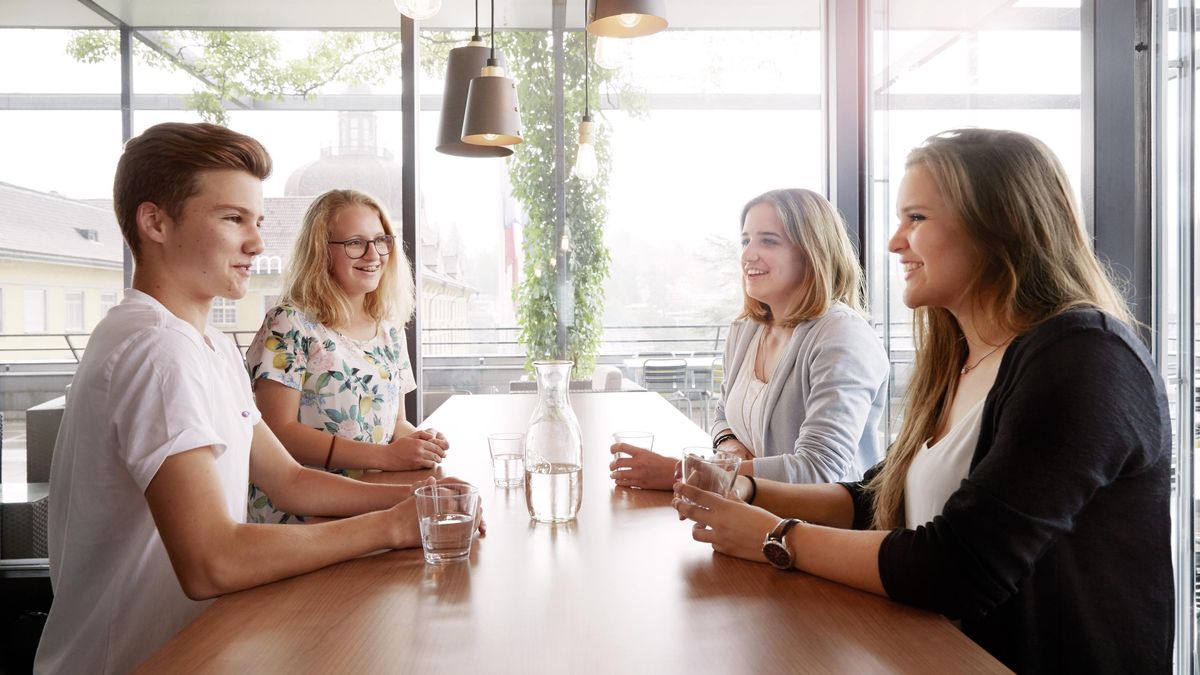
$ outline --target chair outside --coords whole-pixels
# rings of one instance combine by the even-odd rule
[[[644,361],[642,371],[642,384],[649,391],[658,393],[679,407],[678,402],[686,403],[689,420],[692,416],[692,409],[691,400],[687,393],[687,364],[685,359],[679,358],[651,358]]]

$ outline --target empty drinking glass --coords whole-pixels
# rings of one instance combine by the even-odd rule
[[[613,433],[613,439],[614,443],[624,443],[649,450],[653,450],[654,436],[653,432],[641,431],[620,431]],[[628,453],[618,452],[613,454],[615,458],[628,457]]]
[[[736,477],[742,460],[738,456],[713,450],[705,447],[685,448],[682,466],[682,482],[719,495],[725,496],[731,488]]]
[[[507,488],[521,486],[524,481],[524,445],[525,435],[521,433],[495,433],[488,436],[489,450],[493,461],[494,481],[497,486]]]
[[[422,545],[426,562],[437,565],[464,560],[469,555],[474,527],[474,519],[480,502],[477,488],[467,484],[447,483],[420,487],[414,493],[419,521]]]

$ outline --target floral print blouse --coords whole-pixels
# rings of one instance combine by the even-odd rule
[[[386,443],[391,442],[404,395],[416,388],[403,331],[390,322],[383,321],[375,337],[361,342],[317,322],[293,306],[284,304],[268,310],[262,325],[247,351],[247,364],[251,381],[269,379],[301,392],[298,420],[306,426],[345,438],[363,442]],[[303,522],[305,518],[275,510],[266,494],[251,484],[248,504],[248,522],[263,523]],[[343,475],[360,476],[357,470],[329,469]]]

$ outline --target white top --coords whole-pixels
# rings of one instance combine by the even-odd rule
[[[941,439],[932,446],[926,445],[919,450],[911,463],[906,477],[905,494],[906,527],[912,529],[930,522],[936,516],[940,515],[949,496],[959,488],[961,483],[967,476],[979,436],[985,397],[975,404],[959,422]]]
[[[762,334],[766,331],[759,331],[753,339],[747,356],[750,376],[737,378],[730,389],[725,404],[725,414],[729,427],[739,440],[744,439],[743,443],[753,452],[755,457],[763,457],[765,421],[765,411],[767,383],[763,382],[754,374],[753,359],[757,356]]]
[[[94,330],[74,378],[52,458],[48,532],[51,580],[55,595],[33,667],[36,673],[125,672],[132,670],[196,616],[209,603],[191,601],[183,594],[143,494],[167,456],[209,445],[214,452],[228,516],[239,523],[245,520],[250,448],[254,425],[260,421],[240,354],[230,338],[208,326],[203,336],[147,294],[128,288],[123,303],[113,308]]]

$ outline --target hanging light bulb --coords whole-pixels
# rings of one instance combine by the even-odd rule
[[[471,80],[468,90],[461,137],[464,143],[488,146],[504,146],[522,143],[519,111],[515,82],[506,76],[495,51],[494,40],[495,1],[491,1],[491,38],[490,55],[479,76]]]
[[[442,4],[442,0],[394,0],[394,6],[400,13],[415,20],[422,20],[430,18],[439,12]]]
[[[594,61],[598,67],[608,70],[614,69],[620,65],[620,53],[619,45],[616,39],[607,37],[598,37],[596,40],[596,46],[594,54]]]
[[[595,136],[590,114],[590,52],[588,46],[588,34],[585,29],[583,36],[584,81],[585,99],[585,107],[583,116],[579,126],[579,138],[576,161],[572,170],[573,175],[585,182],[589,182],[595,178],[598,170],[595,148]],[[585,24],[587,17],[587,2],[584,1]]]
[[[665,29],[668,25],[663,7],[663,0],[595,0],[595,9],[591,20],[587,25],[587,31],[598,36],[628,38],[649,35]]]
[[[592,181],[598,173],[598,166],[595,149],[595,133],[590,116],[585,115],[580,123],[579,132],[579,141],[576,159],[572,172],[574,176],[586,182]]]
[[[504,157],[513,154],[513,150],[507,146],[499,145],[493,146],[464,143],[461,138],[470,81],[480,73],[489,56],[489,49],[479,36],[478,21],[478,0],[476,0],[475,29],[469,44],[449,50],[436,150],[445,154],[463,157]],[[504,65],[503,56],[497,53],[498,64]]]

